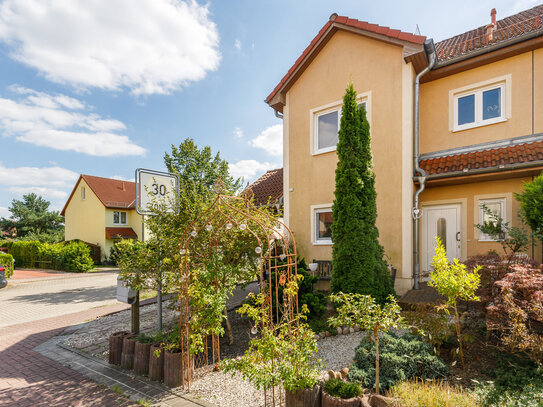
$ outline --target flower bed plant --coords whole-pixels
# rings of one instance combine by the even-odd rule
[[[418,336],[410,334],[406,334],[401,337],[393,333],[384,333],[379,341],[380,345],[380,386],[386,389],[404,380],[417,378],[426,379],[438,379],[446,377],[449,372],[448,367],[434,354],[432,346],[425,342]],[[376,357],[376,344],[372,339],[364,338],[355,351],[355,362],[351,365],[348,376],[349,380],[361,382],[365,387],[373,387],[376,379],[375,361]]]

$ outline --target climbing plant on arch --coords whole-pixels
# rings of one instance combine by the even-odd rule
[[[223,195],[219,192],[217,197],[207,210],[185,230],[180,245],[180,315],[179,328],[183,367],[183,387],[189,388],[197,358],[209,364],[207,338],[211,337],[211,364],[216,365],[220,360],[219,337],[224,334],[223,322],[226,317],[226,300],[238,283],[258,279],[260,287],[259,305],[266,318],[259,318],[260,326],[253,327],[253,333],[261,329],[275,330],[281,324],[296,324],[298,311],[297,291],[284,289],[282,297],[277,289],[280,285],[287,287],[298,279],[296,265],[296,248],[293,236],[289,228],[265,209],[258,209],[247,196],[240,197]]]

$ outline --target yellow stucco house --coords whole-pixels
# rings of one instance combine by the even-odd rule
[[[401,295],[418,284],[429,269],[437,235],[445,242],[449,256],[462,259],[492,250],[501,251],[499,243],[478,232],[474,225],[483,221],[481,205],[485,204],[509,222],[516,224],[518,205],[513,194],[543,170],[543,4],[496,22],[496,11],[492,10],[487,25],[436,43],[424,37],[333,14],[288,72],[265,100],[283,120],[283,195],[285,220],[294,233],[300,253],[308,259],[331,260],[332,246],[330,227],[337,157],[335,153],[343,94],[351,78],[360,102],[365,104],[371,129],[376,185],[380,240],[391,263],[398,270],[395,283],[396,292]],[[541,248],[533,241],[527,254],[541,261]]]
[[[78,239],[100,247],[102,262],[109,256],[111,248],[117,240],[125,238],[143,240],[143,218],[135,211],[135,183],[126,181],[85,175],[81,175],[75,185],[61,213],[65,218],[65,240]]]

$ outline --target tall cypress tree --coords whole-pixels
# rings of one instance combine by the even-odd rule
[[[379,234],[376,224],[377,211],[376,204],[375,177],[372,166],[371,138],[364,105],[359,108],[356,101],[356,93],[351,82],[346,90],[342,112],[337,149],[338,161],[336,172],[336,183],[332,230],[333,246],[333,269],[331,287],[332,293],[343,292],[370,294],[380,302],[384,302],[389,294],[394,292],[386,264],[383,259],[384,251],[378,240]]]

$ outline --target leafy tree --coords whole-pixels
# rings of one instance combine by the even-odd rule
[[[543,173],[532,180],[531,182],[523,184],[523,190],[520,194],[515,194],[516,198],[520,203],[520,212],[522,217],[534,234],[539,240],[543,241]]]
[[[329,318],[331,326],[344,326],[359,327],[370,332],[375,342],[375,347],[376,357],[375,361],[376,379],[375,383],[376,393],[379,394],[380,385],[379,380],[379,332],[386,332],[392,328],[396,328],[402,325],[403,321],[401,314],[401,309],[393,296],[389,295],[388,302],[384,305],[379,304],[369,295],[363,295],[355,293],[340,293],[331,296],[331,301],[337,305],[337,316]]]
[[[0,218],[0,228],[5,231],[10,231],[15,230],[17,238],[29,237],[33,240],[47,241],[52,239],[47,235],[59,236],[62,241],[64,228],[63,224],[64,220],[58,211],[49,211],[50,202],[33,193],[23,195],[23,200],[13,200],[10,207],[8,208],[11,213],[11,218]]]
[[[480,284],[480,278],[479,271],[482,266],[476,266],[471,272],[467,270],[465,264],[459,263],[458,259],[454,259],[454,263],[449,263],[445,249],[440,239],[436,237],[437,245],[432,263],[433,270],[430,274],[430,278],[428,285],[435,288],[439,293],[447,298],[447,306],[453,309],[454,313],[454,322],[459,343],[458,349],[461,359],[462,365],[464,368],[464,361],[462,345],[462,337],[460,321],[457,305],[459,299],[467,301],[477,301],[480,299],[475,294]]]
[[[384,251],[378,240],[379,234],[376,224],[377,211],[376,204],[375,175],[372,168],[371,140],[369,127],[364,106],[358,107],[356,100],[356,93],[351,83],[345,93],[337,148],[338,160],[336,172],[336,183],[332,230],[333,246],[333,270],[331,284],[332,293],[347,292],[371,295],[379,302],[384,303],[387,297],[394,292],[386,264],[383,258]]]

